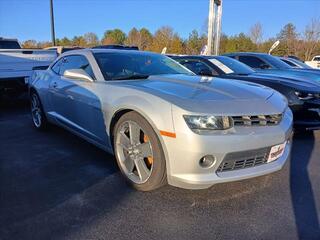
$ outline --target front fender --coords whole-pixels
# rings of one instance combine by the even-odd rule
[[[160,142],[162,146],[166,161],[167,172],[170,172],[170,163],[168,160],[168,154],[167,147],[170,142],[174,141],[174,138],[163,136],[160,131],[175,133],[175,130],[172,115],[172,104],[162,99],[152,95],[144,93],[141,93],[142,96],[130,95],[119,98],[113,102],[107,105],[112,108],[103,108],[106,109],[113,109],[110,111],[105,112],[107,121],[106,123],[108,135],[111,136],[111,123],[114,116],[119,112],[125,110],[132,110],[138,113],[145,118],[152,127],[157,135]]]

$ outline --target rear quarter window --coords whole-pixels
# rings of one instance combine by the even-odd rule
[[[51,70],[55,73],[59,75],[60,67],[60,66],[62,59],[61,59],[55,63],[51,68]]]

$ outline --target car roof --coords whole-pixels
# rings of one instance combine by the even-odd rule
[[[270,55],[266,53],[254,52],[236,52],[232,53],[222,54],[225,56],[239,56],[244,55],[259,56],[270,56]]]
[[[92,47],[92,49],[114,49],[131,50],[139,50],[138,46],[128,45],[114,44],[110,44],[112,45],[100,45]]]
[[[78,54],[85,55],[89,53],[93,53],[91,54],[98,53],[122,53],[142,55],[159,55],[159,53],[149,52],[145,51],[133,50],[115,49],[106,49],[100,48],[102,49],[96,48],[98,49],[89,48],[85,48],[87,49],[79,49],[68,51],[62,54],[61,56],[65,56]]]
[[[178,59],[181,58],[179,59],[190,58],[205,59],[212,59],[227,58],[227,56],[219,55],[220,56],[208,55],[210,56],[204,55],[167,55],[167,56]]]

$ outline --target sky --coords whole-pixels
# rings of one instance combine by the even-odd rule
[[[145,27],[154,33],[160,26],[171,26],[182,38],[187,38],[190,32],[194,29],[204,33],[209,10],[209,0],[53,0],[54,6],[56,37],[61,38],[65,36],[71,38],[77,35],[81,35],[87,32],[94,32],[101,38],[106,29],[120,28],[127,33],[133,27],[141,28]],[[320,18],[320,0],[223,0],[222,31],[230,36],[241,32],[248,33],[251,26],[257,22],[262,24],[265,39],[275,36],[285,24],[290,22],[296,25],[298,31],[302,31],[312,18]],[[17,38],[21,41],[32,39],[39,41],[47,41],[51,40],[50,29],[50,23],[49,0],[0,0],[0,36]]]

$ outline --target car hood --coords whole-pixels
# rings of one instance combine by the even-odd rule
[[[263,70],[258,70],[258,72],[265,74],[281,77],[287,78],[291,78],[297,80],[311,80],[320,83],[320,74],[313,71],[300,70],[294,69],[267,69]]]
[[[318,74],[320,74],[320,69],[312,68],[296,68],[296,70],[300,70],[304,71],[311,72]]]
[[[269,83],[276,83],[284,86],[303,91],[318,92],[320,92],[320,81],[318,82],[313,80],[309,80],[304,78],[290,77],[281,76],[273,74],[254,73],[247,76],[248,80],[250,79],[255,80],[253,79],[259,80],[259,81],[262,85],[264,82]],[[245,79],[247,78],[243,78],[241,79]]]
[[[157,92],[177,97],[183,99],[203,101],[217,101],[215,100],[231,101],[239,99],[243,100],[248,99],[254,100],[255,99],[267,99],[274,93],[271,89],[257,84],[245,83],[238,81],[233,82],[227,81],[221,78],[209,77],[191,76],[179,74],[180,75],[163,75],[151,76],[145,81],[140,81],[138,85],[141,87]]]
[[[219,112],[228,112],[236,114],[236,112],[240,112],[261,113],[267,111],[270,113],[277,113],[282,112],[286,104],[286,102],[280,94],[269,88],[261,85],[240,81],[232,81],[219,78],[182,75],[157,75],[155,76],[150,76],[147,80],[131,81],[126,81],[125,85],[130,85],[130,87],[144,91],[160,97],[186,110],[194,112],[211,112],[214,108]],[[269,99],[273,98],[273,95],[281,96],[282,101],[285,104],[270,104]]]

